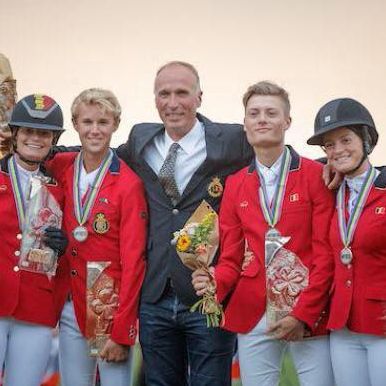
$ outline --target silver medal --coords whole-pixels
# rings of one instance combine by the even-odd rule
[[[266,266],[268,266],[274,257],[278,250],[290,240],[290,237],[285,237],[280,235],[282,234],[275,228],[271,228],[266,232],[265,237],[265,260]]]
[[[346,247],[342,249],[340,253],[341,262],[345,265],[346,265],[350,264],[353,258],[353,255],[351,250],[347,247]]]
[[[72,232],[74,237],[77,241],[82,242],[86,240],[88,236],[88,232],[86,227],[82,226],[78,226]]]

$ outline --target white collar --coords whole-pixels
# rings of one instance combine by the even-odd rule
[[[205,133],[203,125],[197,118],[193,128],[179,140],[178,143],[184,152],[188,154],[193,154],[196,149],[199,142],[205,137]],[[164,144],[166,152],[165,157],[171,145],[175,142],[168,134],[165,129],[164,136]]]
[[[276,177],[279,176],[280,172],[281,164],[284,154],[284,150],[279,157],[274,163],[271,167],[268,167],[259,162],[258,158],[256,156],[255,158],[256,162],[256,166],[263,175],[269,171],[273,173]]]
[[[17,162],[16,163],[18,170],[19,174],[23,174],[27,176],[34,176],[38,175],[40,171],[39,168],[39,167],[36,169],[32,171],[28,170],[24,168]]]
[[[346,183],[350,190],[355,190],[353,191],[359,192],[361,188],[365,181],[368,170],[365,171],[365,172],[361,174],[351,178],[346,176],[344,178],[346,182]]]

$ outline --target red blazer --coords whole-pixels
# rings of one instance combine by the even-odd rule
[[[221,251],[218,265],[215,270],[218,300],[222,302],[230,295],[225,311],[225,328],[235,332],[244,333],[249,332],[259,321],[265,312],[266,305],[264,237],[268,228],[260,206],[258,192],[260,184],[254,160],[250,167],[242,170],[227,179],[220,212]],[[281,218],[276,226],[283,236],[291,236],[290,240],[284,247],[298,255],[309,270],[309,286],[302,292],[292,313],[296,318],[306,323],[315,335],[325,333],[326,313],[329,291],[333,277],[333,259],[328,240],[328,231],[334,206],[334,196],[324,185],[321,175],[322,165],[301,157],[290,147],[292,159],[285,193]],[[254,256],[247,265],[243,264],[245,240]]]
[[[19,270],[18,265],[18,255],[21,245],[21,231],[19,227],[16,207],[8,167],[9,155],[0,161],[0,233],[1,237],[0,268],[0,317],[10,317],[20,321],[33,323],[52,327],[56,326],[66,295],[66,282],[69,272],[65,256],[60,257],[56,275],[50,281],[46,275]],[[63,199],[63,193],[62,189],[55,180],[51,179],[48,188],[62,207]],[[41,170],[46,176],[45,170],[41,166]]]
[[[340,259],[340,252],[343,247],[340,237],[338,225],[337,213],[334,214],[330,234],[330,241],[333,249],[335,260],[335,273],[332,294],[330,317],[328,323],[328,329],[340,329],[346,326],[352,331],[360,333],[373,334],[383,336],[386,332],[386,168],[384,168],[376,179],[366,202],[353,237],[352,247],[353,257],[352,264],[344,265]]]
[[[88,239],[82,243],[74,239],[72,232],[78,225],[74,215],[73,196],[72,190],[73,186],[74,162],[77,153],[61,153],[56,155],[49,165],[56,174],[66,171],[61,175],[66,197],[64,212],[64,223],[69,239],[67,254],[71,269],[71,289],[77,320],[82,333],[86,335],[86,267],[88,261],[108,261],[112,263],[104,272],[114,279],[119,289],[119,304],[113,318],[111,337],[117,343],[128,345],[134,345],[136,336],[136,326],[140,291],[145,271],[145,249],[147,218],[147,209],[142,182],[135,173],[114,155],[112,163],[99,191],[88,221],[85,225],[88,231]],[[96,233],[92,226],[98,213],[103,214],[109,225],[109,229],[105,234]]]

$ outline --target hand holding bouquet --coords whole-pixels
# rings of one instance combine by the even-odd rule
[[[218,215],[204,199],[203,201],[186,223],[182,229],[174,233],[174,237],[173,242],[176,246],[177,253],[184,265],[193,270],[204,270],[210,279],[210,283],[206,288],[202,298],[191,307],[192,312],[198,310],[207,317],[207,323],[208,327],[217,327],[221,325],[223,317],[223,312],[222,307],[217,301],[215,295],[215,287],[213,278],[210,272],[209,267],[212,262],[218,248],[219,242],[218,219]]]

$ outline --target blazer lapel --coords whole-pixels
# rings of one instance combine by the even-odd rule
[[[284,198],[283,207],[285,207],[289,201],[289,196],[296,183],[297,173],[300,169],[301,165],[301,159],[299,155],[291,146],[286,146],[289,148],[291,155],[291,161],[289,173],[285,189],[285,193]],[[253,202],[253,195],[257,194],[255,198],[259,204],[259,210],[261,211],[261,215],[263,215],[261,208],[260,200],[258,191],[260,187],[260,182],[256,168],[256,163],[254,158],[248,169],[247,182],[248,180],[248,189],[246,189],[247,201]]]
[[[296,173],[300,170],[301,166],[301,160],[299,154],[290,146],[286,146],[289,148],[291,155],[291,161],[289,173],[287,182],[286,187],[283,206],[287,206],[286,205],[289,201],[289,197],[290,193],[294,187],[295,186],[298,173]]]
[[[180,201],[184,200],[185,198],[189,196],[194,189],[200,184],[202,180],[211,175],[216,169],[216,165],[219,160],[223,158],[223,141],[221,137],[221,131],[219,127],[215,124],[206,118],[199,114],[197,114],[198,120],[204,125],[206,146],[207,155],[205,160],[199,167],[196,171],[191,178],[182,195]]]
[[[152,141],[154,137],[155,137],[165,130],[163,125],[161,124],[154,124],[154,126],[142,131],[138,136],[136,139],[135,147],[134,148],[135,154],[135,158],[138,160],[142,159],[144,163],[146,163],[143,158],[142,153],[144,149],[144,147]]]

